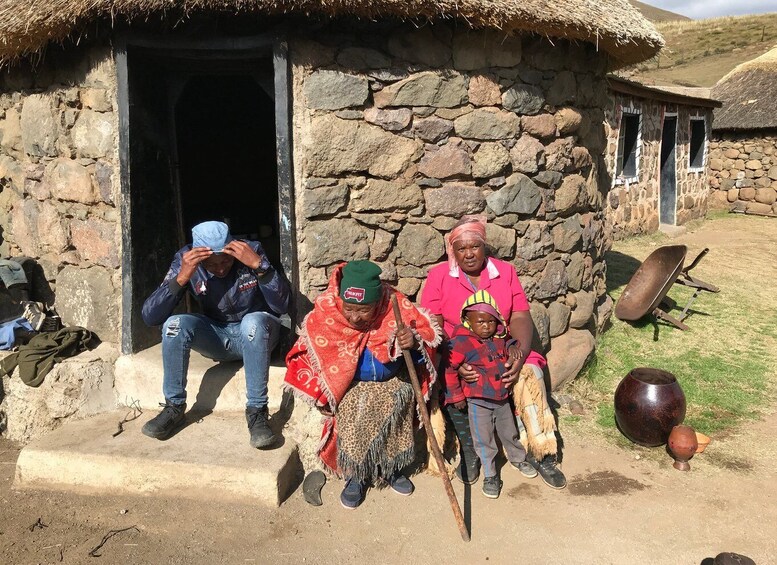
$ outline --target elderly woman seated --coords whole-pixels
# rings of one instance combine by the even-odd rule
[[[556,423],[548,405],[543,372],[546,362],[543,356],[531,349],[534,328],[527,299],[514,267],[510,264],[487,255],[485,222],[484,218],[464,217],[445,238],[448,261],[431,268],[421,298],[421,305],[429,310],[439,324],[443,325],[447,340],[460,320],[462,306],[470,295],[484,289],[495,299],[499,310],[507,322],[509,335],[518,342],[509,348],[509,368],[502,376],[502,383],[512,389],[521,441],[528,452],[527,461],[535,468],[536,472],[524,472],[525,466],[520,469],[524,476],[535,477],[538,472],[548,486],[559,489],[566,487],[566,479],[557,465]],[[461,460],[455,474],[462,482],[473,484],[479,477],[478,457],[473,445],[466,404],[451,397],[449,391],[445,391],[443,401],[446,413],[459,439]],[[478,382],[479,375],[470,365],[462,364],[458,371],[460,378],[467,382]]]
[[[316,408],[324,415],[323,428],[318,454],[324,468],[346,479],[340,502],[345,508],[352,509],[360,505],[370,484],[388,484],[394,491],[404,495],[413,494],[413,483],[400,472],[414,460],[414,398],[406,367],[402,358],[402,350],[410,350],[425,397],[437,376],[429,354],[441,342],[440,329],[428,315],[416,309],[406,297],[380,280],[381,267],[369,261],[353,261],[335,268],[326,291],[316,299],[313,310],[305,317],[298,340],[287,356],[285,387]],[[405,327],[398,331],[390,302],[392,293],[397,297]]]

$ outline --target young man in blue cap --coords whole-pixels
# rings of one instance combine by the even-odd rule
[[[193,243],[178,251],[163,282],[146,300],[142,309],[142,317],[147,325],[162,325],[163,385],[165,404],[162,412],[145,424],[142,431],[146,436],[166,440],[183,420],[186,407],[186,382],[190,350],[194,349],[205,356],[220,361],[243,360],[247,393],[246,415],[252,447],[267,448],[278,440],[268,425],[268,381],[270,354],[278,342],[280,325],[279,316],[287,312],[290,292],[287,283],[268,261],[260,242],[233,239],[226,224],[214,221],[199,223],[192,229]],[[201,314],[171,314],[187,290],[200,305]]]

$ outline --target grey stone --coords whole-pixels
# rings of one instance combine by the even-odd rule
[[[577,376],[593,353],[595,348],[595,340],[592,334],[586,330],[572,329],[567,332],[551,340],[551,347],[546,356],[548,361],[548,368],[551,384],[551,390],[557,390]]]
[[[568,285],[569,290],[574,291],[572,292],[581,290],[585,271],[585,262],[582,254],[580,251],[571,254],[569,262],[566,268]]]
[[[472,176],[476,178],[488,178],[500,174],[510,162],[510,156],[508,150],[500,143],[497,142],[493,143],[482,143],[474,155],[472,170]]]
[[[443,119],[436,116],[431,117],[419,119],[414,121],[412,129],[413,133],[422,140],[435,143],[447,137],[453,130],[453,121]]]
[[[46,180],[54,197],[60,200],[78,202],[84,204],[95,204],[101,201],[101,196],[98,189],[93,182],[88,170],[77,162],[69,159],[57,159],[50,164],[46,172]]]
[[[548,94],[547,99],[548,103],[554,106],[560,106],[564,104],[576,102],[577,93],[577,86],[575,76],[571,71],[562,71],[557,74],[548,90]]]
[[[309,175],[323,177],[345,173],[366,171],[375,176],[389,178],[395,177],[405,169],[415,157],[418,146],[415,141],[389,133],[379,127],[362,122],[341,120],[331,115],[313,118],[303,137],[303,158]]]
[[[412,118],[412,112],[409,108],[389,109],[382,109],[371,107],[364,111],[363,115],[365,120],[370,123],[377,125],[389,131],[399,131],[404,129],[409,125]]]
[[[113,270],[101,267],[79,268],[67,265],[57,276],[55,306],[65,324],[84,327],[95,333],[103,341],[118,343],[120,323],[119,310],[120,293],[114,288],[112,276]]]
[[[553,248],[553,240],[545,222],[541,222],[531,221],[523,235],[519,237],[516,252],[516,257],[528,261],[543,257],[549,253]]]
[[[535,182],[541,185],[555,190],[562,183],[563,176],[560,172],[554,171],[541,171],[532,178]]]
[[[572,164],[573,157],[572,156],[575,145],[574,138],[570,137],[557,139],[546,146],[546,169],[559,172],[568,172]]]
[[[82,110],[71,131],[71,135],[77,156],[91,158],[99,158],[111,155],[115,152],[116,148],[114,121],[115,115],[102,113],[89,110]]]
[[[426,203],[427,214],[431,216],[448,216],[459,217],[465,214],[480,212],[484,209],[486,203],[481,189],[475,186],[455,183],[448,183],[441,188],[425,189],[423,193]]]
[[[528,177],[520,173],[516,173],[508,178],[505,186],[487,197],[487,202],[489,207],[495,214],[500,215],[510,213],[529,215],[534,213],[541,203],[542,199],[539,187]]]
[[[100,112],[110,112],[112,109],[112,102],[107,90],[106,89],[90,88],[80,90],[80,101],[84,107]]]
[[[10,109],[6,111],[4,119],[0,120],[0,147],[6,153],[10,155],[21,153],[24,149],[22,138],[20,114],[14,109]]]
[[[580,291],[574,294],[576,302],[575,308],[572,311],[569,323],[570,327],[578,329],[586,326],[592,318],[594,309],[595,297],[593,292]]]
[[[342,119],[349,120],[360,120],[364,118],[366,113],[360,110],[347,109],[345,110],[339,110],[335,112],[335,116]]]
[[[571,310],[567,305],[557,301],[550,304],[547,309],[549,320],[549,334],[551,338],[559,336],[567,330],[570,318]]]
[[[10,215],[10,223],[14,236],[14,241],[25,256],[38,257],[47,253],[61,253],[69,247],[69,234],[62,218],[50,201],[39,202],[31,199],[26,199],[14,205]]]
[[[541,166],[545,165],[545,148],[538,140],[531,136],[524,134],[517,141],[510,151],[510,159],[514,170],[519,172],[531,174],[537,172]]]
[[[442,186],[442,182],[436,178],[423,178],[418,180],[416,184],[422,187],[438,188]]]
[[[581,176],[576,174],[565,177],[560,187],[554,193],[556,211],[560,214],[565,215],[569,215],[579,209],[582,198],[586,193],[586,186],[585,179]]]
[[[400,232],[397,238],[397,250],[401,258],[412,265],[421,266],[431,264],[438,261],[444,253],[444,245],[443,236],[436,230],[430,226],[418,224],[407,224]]]
[[[466,148],[460,141],[457,143],[451,142],[441,147],[432,145],[427,147],[418,167],[419,172],[425,176],[440,179],[470,175],[471,169],[471,160]]]
[[[546,352],[550,345],[550,322],[547,310],[542,304],[535,302],[530,302],[530,312],[533,322],[535,330],[532,349],[541,352]]]
[[[470,30],[463,28],[454,36],[453,45],[453,62],[455,68],[463,70],[471,70],[495,67],[513,67],[521,62],[521,36],[509,36],[495,30]]]
[[[431,67],[443,67],[448,63],[451,57],[451,48],[437,38],[429,26],[408,31],[404,29],[393,34],[389,38],[387,46],[390,53],[397,58]]]
[[[459,75],[444,77],[434,72],[429,71],[415,74],[405,79],[393,84],[374,94],[375,105],[379,107],[398,106],[427,106],[439,108],[450,108],[458,106],[466,102],[468,85],[466,77]]]
[[[98,161],[95,166],[95,179],[99,190],[100,196],[104,202],[111,205],[114,203],[113,192],[113,179],[114,168],[106,162]]]
[[[352,191],[350,209],[359,212],[398,210],[410,210],[423,203],[422,191],[417,184],[407,185],[399,181],[388,181],[377,179],[369,179],[363,189],[356,191]]]
[[[386,82],[391,82],[405,79],[409,76],[410,72],[407,68],[391,68],[389,69],[382,69],[368,72],[370,77],[376,80]]]
[[[520,126],[520,119],[515,114],[493,108],[479,108],[454,120],[454,128],[458,136],[468,139],[487,140],[495,140],[512,138],[518,133]]]
[[[378,228],[374,233],[374,238],[371,246],[370,247],[370,259],[374,261],[383,261],[387,259],[394,243],[394,235],[390,232],[379,229]]]
[[[508,109],[518,114],[525,115],[531,115],[539,113],[545,103],[545,99],[542,90],[536,86],[520,83],[516,83],[504,92],[502,98],[503,106]]]
[[[323,267],[339,261],[368,259],[370,255],[370,245],[373,239],[372,232],[352,219],[333,219],[328,221],[312,222],[305,230],[305,239],[304,243],[308,264],[314,267]]]
[[[501,227],[493,223],[486,223],[486,238],[489,246],[493,252],[493,256],[497,257],[504,260],[511,258],[514,254],[516,241],[516,235],[515,230]]]
[[[553,227],[552,233],[554,240],[554,246],[557,251],[566,252],[570,252],[579,246],[582,240],[583,229],[580,224],[580,216],[576,214]]]
[[[373,49],[361,47],[347,47],[340,51],[336,58],[338,64],[345,69],[358,71],[369,69],[381,69],[390,66],[391,62],[390,58],[378,51]]]
[[[569,107],[564,107],[557,111],[554,117],[558,132],[560,136],[567,136],[577,132],[581,125],[583,120],[583,116],[577,109]]]
[[[302,196],[302,203],[303,215],[307,218],[313,218],[319,216],[336,214],[347,206],[349,188],[344,184],[340,184],[335,186],[318,188],[305,190]]]
[[[72,220],[70,224],[71,241],[73,246],[85,263],[116,269],[120,266],[119,260],[117,238],[117,225],[94,217],[90,217],[85,220]]]
[[[568,288],[568,279],[566,269],[564,263],[559,260],[555,260],[548,263],[543,272],[542,277],[535,293],[535,298],[543,300],[555,297],[566,293]]]
[[[304,92],[307,102],[307,107],[313,109],[319,109],[334,110],[364,105],[368,99],[369,93],[368,81],[361,77],[330,70],[320,70],[313,73],[305,79]]]
[[[58,135],[58,129],[56,117],[53,108],[56,102],[50,94],[33,94],[26,97],[22,107],[20,124],[22,141],[24,150],[28,155],[39,157],[57,155],[56,142]]]

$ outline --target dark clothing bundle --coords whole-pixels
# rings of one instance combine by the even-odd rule
[[[61,329],[55,332],[42,333],[32,338],[27,344],[20,347],[18,351],[11,354],[0,362],[0,376],[10,375],[17,366],[19,367],[19,376],[25,384],[34,387],[39,386],[52,368],[54,363],[75,355],[86,349],[92,338],[91,332],[81,327],[74,326]]]

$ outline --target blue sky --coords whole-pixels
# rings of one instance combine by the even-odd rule
[[[696,19],[733,15],[756,14],[770,12],[777,12],[777,0],[771,0],[645,0],[640,0],[648,4]]]

